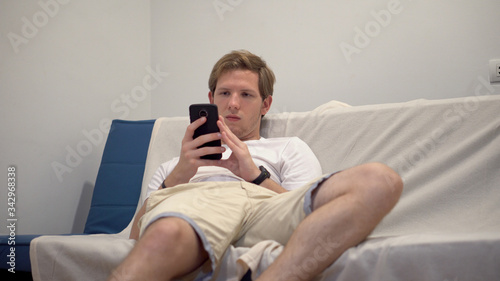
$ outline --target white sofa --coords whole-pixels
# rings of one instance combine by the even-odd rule
[[[398,204],[362,244],[348,250],[316,280],[500,280],[500,96],[495,96],[470,97],[442,100],[417,100],[405,103],[386,104],[350,107],[334,101],[321,106],[313,111],[269,114],[264,118],[261,132],[264,137],[297,136],[308,143],[319,159],[324,173],[336,171],[363,163],[376,161],[385,163],[397,171],[404,179],[404,191]],[[61,236],[41,236],[31,243],[31,260],[34,280],[104,280],[109,273],[126,255],[135,242],[127,239],[130,227],[115,235]],[[178,154],[181,140],[188,122],[188,117],[156,119],[148,153],[139,208],[144,200],[147,185],[157,167],[163,162]],[[214,276],[215,280],[239,280],[249,266],[256,277],[279,254],[283,246],[271,241],[264,241],[253,248],[230,248],[225,255],[224,263]],[[299,274],[317,265],[310,260],[303,268],[290,269]]]

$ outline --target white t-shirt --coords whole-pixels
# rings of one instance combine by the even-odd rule
[[[302,186],[311,180],[322,175],[321,167],[315,155],[306,143],[296,137],[288,138],[273,138],[269,139],[261,138],[258,140],[245,141],[254,162],[258,166],[263,165],[270,173],[272,179],[283,187],[288,190],[292,190]],[[191,178],[190,182],[217,181],[243,181],[243,178],[238,177],[228,170],[224,168],[215,166],[205,166],[199,168],[195,176]],[[171,160],[162,164],[155,173],[148,187],[147,198],[152,192],[157,190],[166,177],[171,173],[179,161],[179,157],[176,157]],[[227,159],[231,154],[231,150],[226,146],[226,150],[223,154],[222,159]]]

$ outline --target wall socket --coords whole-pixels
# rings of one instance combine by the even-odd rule
[[[489,61],[489,69],[490,83],[500,82],[500,59],[493,59]]]

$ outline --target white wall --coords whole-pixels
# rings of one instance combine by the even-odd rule
[[[500,58],[500,33],[496,27],[499,23],[500,0],[465,1],[443,0],[439,1],[427,0],[374,0],[370,1],[328,0],[307,1],[301,0],[260,0],[170,1],[152,0],[152,61],[160,63],[169,71],[171,80],[152,91],[152,117],[185,115],[189,104],[195,102],[206,101],[208,75],[215,61],[230,50],[244,48],[262,56],[272,67],[277,77],[273,112],[310,110],[327,101],[334,99],[354,105],[406,101],[419,98],[435,99],[473,95],[476,88],[482,81],[478,76],[488,79],[488,59]],[[492,89],[481,88],[483,93],[500,93],[499,85]],[[343,52],[341,46],[352,45],[349,50],[354,53]],[[357,29],[364,30],[361,36]],[[366,35],[365,27],[371,35]]]
[[[107,132],[103,133],[100,123],[114,118],[141,119],[150,118],[150,103],[149,94],[138,102],[130,101],[130,106],[121,101],[121,95],[129,95],[134,87],[141,84],[150,63],[150,9],[148,1],[130,1],[66,0],[16,1],[0,0],[0,65],[1,165],[0,180],[2,184],[0,206],[1,232],[6,233],[7,203],[7,167],[14,164],[17,168],[16,213],[18,219],[17,234],[39,233],[44,234],[82,232]],[[59,178],[52,166],[58,163],[70,172],[61,171]],[[38,4],[51,3],[46,6]]]
[[[244,48],[264,57],[278,76],[272,112],[309,110],[327,101],[335,99],[354,105],[406,101],[419,98],[435,99],[467,96],[476,94],[500,94],[499,85],[485,87],[489,59],[500,58],[500,34],[495,26],[499,26],[500,1],[494,0],[466,1],[399,0],[374,0],[370,1],[238,0],[175,1],[65,0],[16,1],[0,0],[0,131],[1,163],[0,182],[7,183],[7,167],[14,164],[17,168],[16,214],[18,218],[17,234],[81,232],[85,221],[106,134],[99,124],[113,118],[144,119],[168,116],[186,115],[189,103],[206,101],[208,75],[215,61],[230,50]],[[151,77],[147,67],[161,73],[160,80],[155,83],[150,95],[138,96],[135,90]],[[3,187],[0,197],[0,218],[5,225],[7,216],[6,191]],[[72,170],[58,176],[52,166],[61,164]],[[357,52],[347,56],[340,47],[348,44]],[[17,46],[11,43],[12,32],[23,38]],[[24,26],[37,22],[36,30]],[[371,36],[359,34],[367,27]],[[53,3],[45,9],[38,3]],[[79,151],[76,158],[69,151]]]

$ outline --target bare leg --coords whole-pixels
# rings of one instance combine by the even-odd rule
[[[208,257],[196,233],[187,222],[179,218],[170,217],[160,219],[151,224],[146,230],[124,261],[113,271],[108,280],[170,280],[176,277],[184,275],[194,270],[201,265]]]
[[[316,191],[313,198],[313,212],[302,221],[294,232],[281,254],[257,280],[310,280],[319,274],[349,248],[363,241],[388,212],[393,208],[400,196],[403,184],[399,175],[385,165],[377,163],[371,163],[352,168],[336,174],[324,182]]]

